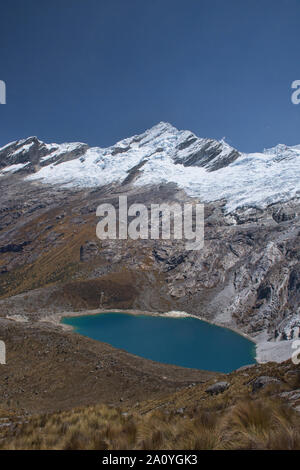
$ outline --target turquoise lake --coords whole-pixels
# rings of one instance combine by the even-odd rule
[[[107,313],[103,314],[62,318],[62,323],[73,326],[76,332],[93,339],[101,341],[139,356],[163,363],[198,369],[223,372],[230,372],[244,365],[255,363],[255,344],[244,337],[228,329],[216,326],[191,317],[177,318],[119,313]]]

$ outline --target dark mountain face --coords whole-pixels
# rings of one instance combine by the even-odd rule
[[[29,137],[29,138],[9,144],[0,150],[0,169],[4,169],[13,165],[19,165],[19,168],[14,169],[14,172],[27,173],[33,173],[37,171],[42,167],[47,165],[50,163],[61,163],[73,159],[81,157],[88,148],[88,145],[84,144],[76,144],[76,148],[69,150],[66,146],[66,149],[61,149],[58,156],[55,152],[61,147],[56,144],[46,144],[42,142],[36,137]]]
[[[236,160],[241,155],[236,149],[229,149],[227,153],[224,151],[224,143],[209,139],[204,139],[204,141],[200,147],[196,145],[197,139],[192,133],[185,141],[178,146],[179,155],[174,158],[175,163],[180,163],[186,166],[198,166],[206,168],[210,171],[214,171],[225,167]],[[180,157],[180,150],[184,150],[188,148],[190,154],[186,157]]]
[[[19,141],[12,143],[8,145],[0,151],[0,168],[4,168],[12,165],[30,163],[33,165],[38,164],[41,157],[45,155],[45,146],[35,137],[31,137],[23,141]]]

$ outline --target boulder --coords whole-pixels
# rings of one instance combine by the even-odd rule
[[[281,382],[280,380],[274,377],[265,376],[261,376],[257,378],[250,382],[252,385],[252,392],[255,392],[261,389],[270,384],[280,384]]]
[[[206,393],[210,394],[211,395],[216,395],[220,393],[222,393],[228,389],[230,385],[229,384],[229,383],[225,381],[220,381],[222,382],[218,382],[210,386],[206,389]]]

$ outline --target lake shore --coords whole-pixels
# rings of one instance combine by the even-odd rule
[[[202,317],[182,311],[173,311],[161,312],[145,311],[134,309],[128,309],[124,310],[120,309],[93,309],[95,310],[75,311],[66,311],[50,315],[39,321],[53,323],[54,324],[66,330],[73,330],[72,326],[61,323],[62,317],[71,317],[102,314],[114,312],[135,315],[139,315],[160,316],[172,318],[180,318],[191,317],[213,325],[228,329],[244,337],[256,345],[256,352],[255,359],[257,363],[275,362],[279,363],[284,361],[290,359],[292,350],[291,345],[293,341],[268,341],[265,333],[253,337],[245,333],[226,321],[212,321]]]
[[[231,330],[200,319],[193,315],[180,311],[169,311],[164,314],[160,312],[153,312],[122,310],[109,310],[97,314],[63,317],[62,323],[72,326],[78,334],[84,335],[92,339],[110,344],[114,347],[125,350],[136,355],[167,364],[172,364],[182,367],[195,368],[201,370],[217,371],[221,373],[228,373],[242,366],[255,363],[255,344],[247,338]]]
[[[67,330],[73,330],[73,326],[64,324],[60,321],[65,317],[73,317],[95,315],[110,313],[121,313],[135,315],[158,316],[172,318],[185,318],[190,317],[219,327],[228,329],[252,342],[257,346],[257,340],[241,331],[237,327],[220,322],[212,321],[207,319],[187,312],[174,310],[165,312],[144,311],[135,309],[93,309],[95,310],[75,311],[65,311],[47,316],[40,320],[42,322],[47,322],[55,325]],[[258,363],[260,362],[257,357],[257,349],[255,359]]]
[[[139,315],[156,316],[174,318],[185,318],[190,317],[219,327],[226,328],[244,337],[255,344],[257,344],[256,340],[252,337],[246,334],[233,326],[230,326],[226,324],[219,322],[212,321],[202,317],[182,311],[174,311],[160,312],[146,311],[131,309],[121,310],[123,309],[97,309],[93,310],[78,311],[76,312],[72,311],[66,312],[62,312],[54,314],[47,316],[39,321],[45,322],[49,322],[56,325],[59,325],[68,329],[73,328],[68,325],[61,324],[61,319],[64,317],[72,317],[94,315],[110,313],[121,313],[135,315]]]

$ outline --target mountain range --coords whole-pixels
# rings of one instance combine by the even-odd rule
[[[90,148],[87,144],[79,143],[47,144],[34,137],[8,144],[0,149],[0,175],[11,173],[28,174],[28,180],[60,185],[66,188],[96,188],[112,183],[122,184],[129,181],[139,186],[173,182],[182,188],[191,196],[199,197],[205,202],[217,201],[222,199],[226,200],[226,210],[230,212],[240,207],[253,206],[263,208],[273,203],[287,201],[300,194],[300,182],[298,177],[300,169],[300,145],[291,147],[280,144],[273,148],[265,150],[261,153],[245,154],[233,148],[223,140],[219,141],[198,137],[190,131],[180,131],[168,123],[162,122],[143,133],[123,140],[108,148]]]
[[[247,334],[257,342],[258,359],[282,360],[291,356],[291,340],[300,336],[300,215],[300,146],[277,145],[260,153],[242,153],[223,141],[198,137],[190,131],[180,131],[168,123],[161,122],[143,133],[123,140],[108,148],[91,147],[83,143],[47,144],[34,137],[9,143],[0,149],[0,307],[2,316],[12,315],[36,321],[66,310],[98,309],[100,292],[105,291],[104,304],[106,308],[129,308],[152,311],[182,310]],[[119,194],[127,195],[131,202],[153,203],[197,200],[205,203],[205,247],[199,252],[187,252],[181,240],[111,240],[101,241],[96,238],[96,208],[102,201],[117,205]]]

